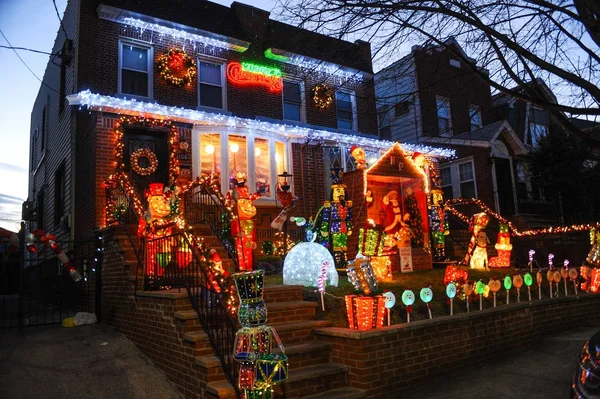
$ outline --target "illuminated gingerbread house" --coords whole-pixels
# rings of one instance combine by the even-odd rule
[[[428,220],[428,208],[432,177],[435,181],[438,168],[437,159],[433,156],[410,151],[396,142],[375,162],[364,169],[357,169],[344,175],[344,180],[353,202],[353,224],[355,233],[349,238],[348,259],[354,258],[359,251],[368,256],[387,255],[393,273],[432,268],[432,259],[430,245],[430,232]]]

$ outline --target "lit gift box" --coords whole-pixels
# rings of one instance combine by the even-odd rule
[[[363,255],[368,256],[382,256],[383,252],[384,245],[386,233],[381,229],[376,229],[372,228],[362,229],[362,227],[359,231],[359,250]]]
[[[245,363],[240,366],[238,385],[240,389],[253,389],[255,384],[255,369],[253,364],[249,363]]]
[[[286,355],[276,353],[274,354],[268,354],[260,355],[256,360],[255,383],[255,388],[265,388],[277,383],[281,383],[287,379],[288,371],[288,360]]]
[[[351,329],[360,330],[369,330],[375,328],[380,328],[384,326],[384,320],[386,312],[385,303],[385,297],[380,295],[374,297],[351,295],[346,295],[345,298],[348,322]]]
[[[374,275],[373,270],[369,261],[369,258],[363,257],[359,257],[352,261],[349,261],[346,270],[349,281],[353,284],[354,288],[359,291],[362,290],[368,296],[372,291],[377,289],[377,281]]]
[[[262,326],[260,327],[244,327],[237,331],[235,341],[234,357],[236,361],[253,361],[262,355],[268,354],[271,352],[273,339],[271,326]]]
[[[450,265],[445,269],[444,280],[444,284],[445,286],[451,283],[455,283],[463,284],[467,281],[468,277],[468,272],[467,268]]]
[[[179,268],[183,268],[188,266],[191,261],[193,256],[191,251],[180,250],[176,252],[176,258]]]

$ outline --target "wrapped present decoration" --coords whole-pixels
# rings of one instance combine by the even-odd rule
[[[252,363],[248,363],[246,364],[242,364],[240,367],[238,385],[240,389],[253,389],[255,384],[255,369]]]
[[[392,276],[391,261],[389,256],[374,256],[370,258],[370,263],[375,277],[377,281],[391,280]]]
[[[385,240],[386,233],[382,229],[368,228],[367,229],[361,228],[359,231],[359,252],[366,256],[382,256]]]
[[[282,346],[275,331],[272,327],[266,326],[261,326],[257,327],[242,327],[236,334],[234,350],[234,357],[236,361],[255,361],[259,356],[271,353],[274,343],[280,346]]]
[[[354,288],[359,291],[363,291],[368,296],[372,291],[377,289],[377,281],[375,277],[370,263],[370,259],[366,257],[358,257],[354,260],[349,262],[346,270],[349,281],[353,284]]]
[[[260,389],[265,388],[277,383],[280,383],[286,380],[288,376],[288,360],[286,355],[282,353],[274,353],[261,355],[256,359],[255,376],[255,386]]]
[[[384,320],[386,312],[385,303],[385,296],[379,295],[374,297],[351,295],[346,295],[345,298],[348,322],[351,329],[360,330],[369,330],[375,328],[380,328],[384,326]]]

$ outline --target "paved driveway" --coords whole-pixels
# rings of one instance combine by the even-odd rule
[[[579,353],[584,343],[596,332],[600,329],[600,322],[578,326],[569,331],[549,336],[530,345],[516,349],[510,354],[491,359],[483,363],[464,368],[463,372],[450,374],[402,393],[402,398],[479,399],[485,398],[496,399],[510,398],[543,399],[564,399],[568,398],[571,381],[576,366]]]
[[[85,399],[89,398],[124,399],[134,398],[178,399],[182,398],[163,374],[128,340],[113,328],[102,324],[70,328],[52,327],[26,329],[23,333],[11,330],[0,333],[0,399],[57,399],[64,398]]]

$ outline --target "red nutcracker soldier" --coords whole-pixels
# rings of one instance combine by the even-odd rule
[[[282,182],[277,184],[277,192],[276,190],[277,199],[283,207],[283,209],[271,224],[271,227],[280,231],[285,227],[285,223],[287,219],[288,214],[294,207],[296,203],[299,198],[289,191],[290,187],[288,180],[292,175],[286,172],[281,173],[278,177],[283,179]],[[284,246],[287,242],[284,239]],[[287,253],[285,249],[283,251]]]
[[[253,218],[256,214],[256,209],[253,204],[256,199],[260,198],[260,194],[256,193],[251,194],[245,185],[246,181],[246,175],[242,172],[237,172],[233,180],[235,187],[229,192],[229,197],[235,201],[238,215],[238,219],[231,222],[231,234],[236,240],[236,248],[238,259],[239,267],[241,271],[248,271],[252,270],[252,250],[256,248],[255,237],[256,236]]]

